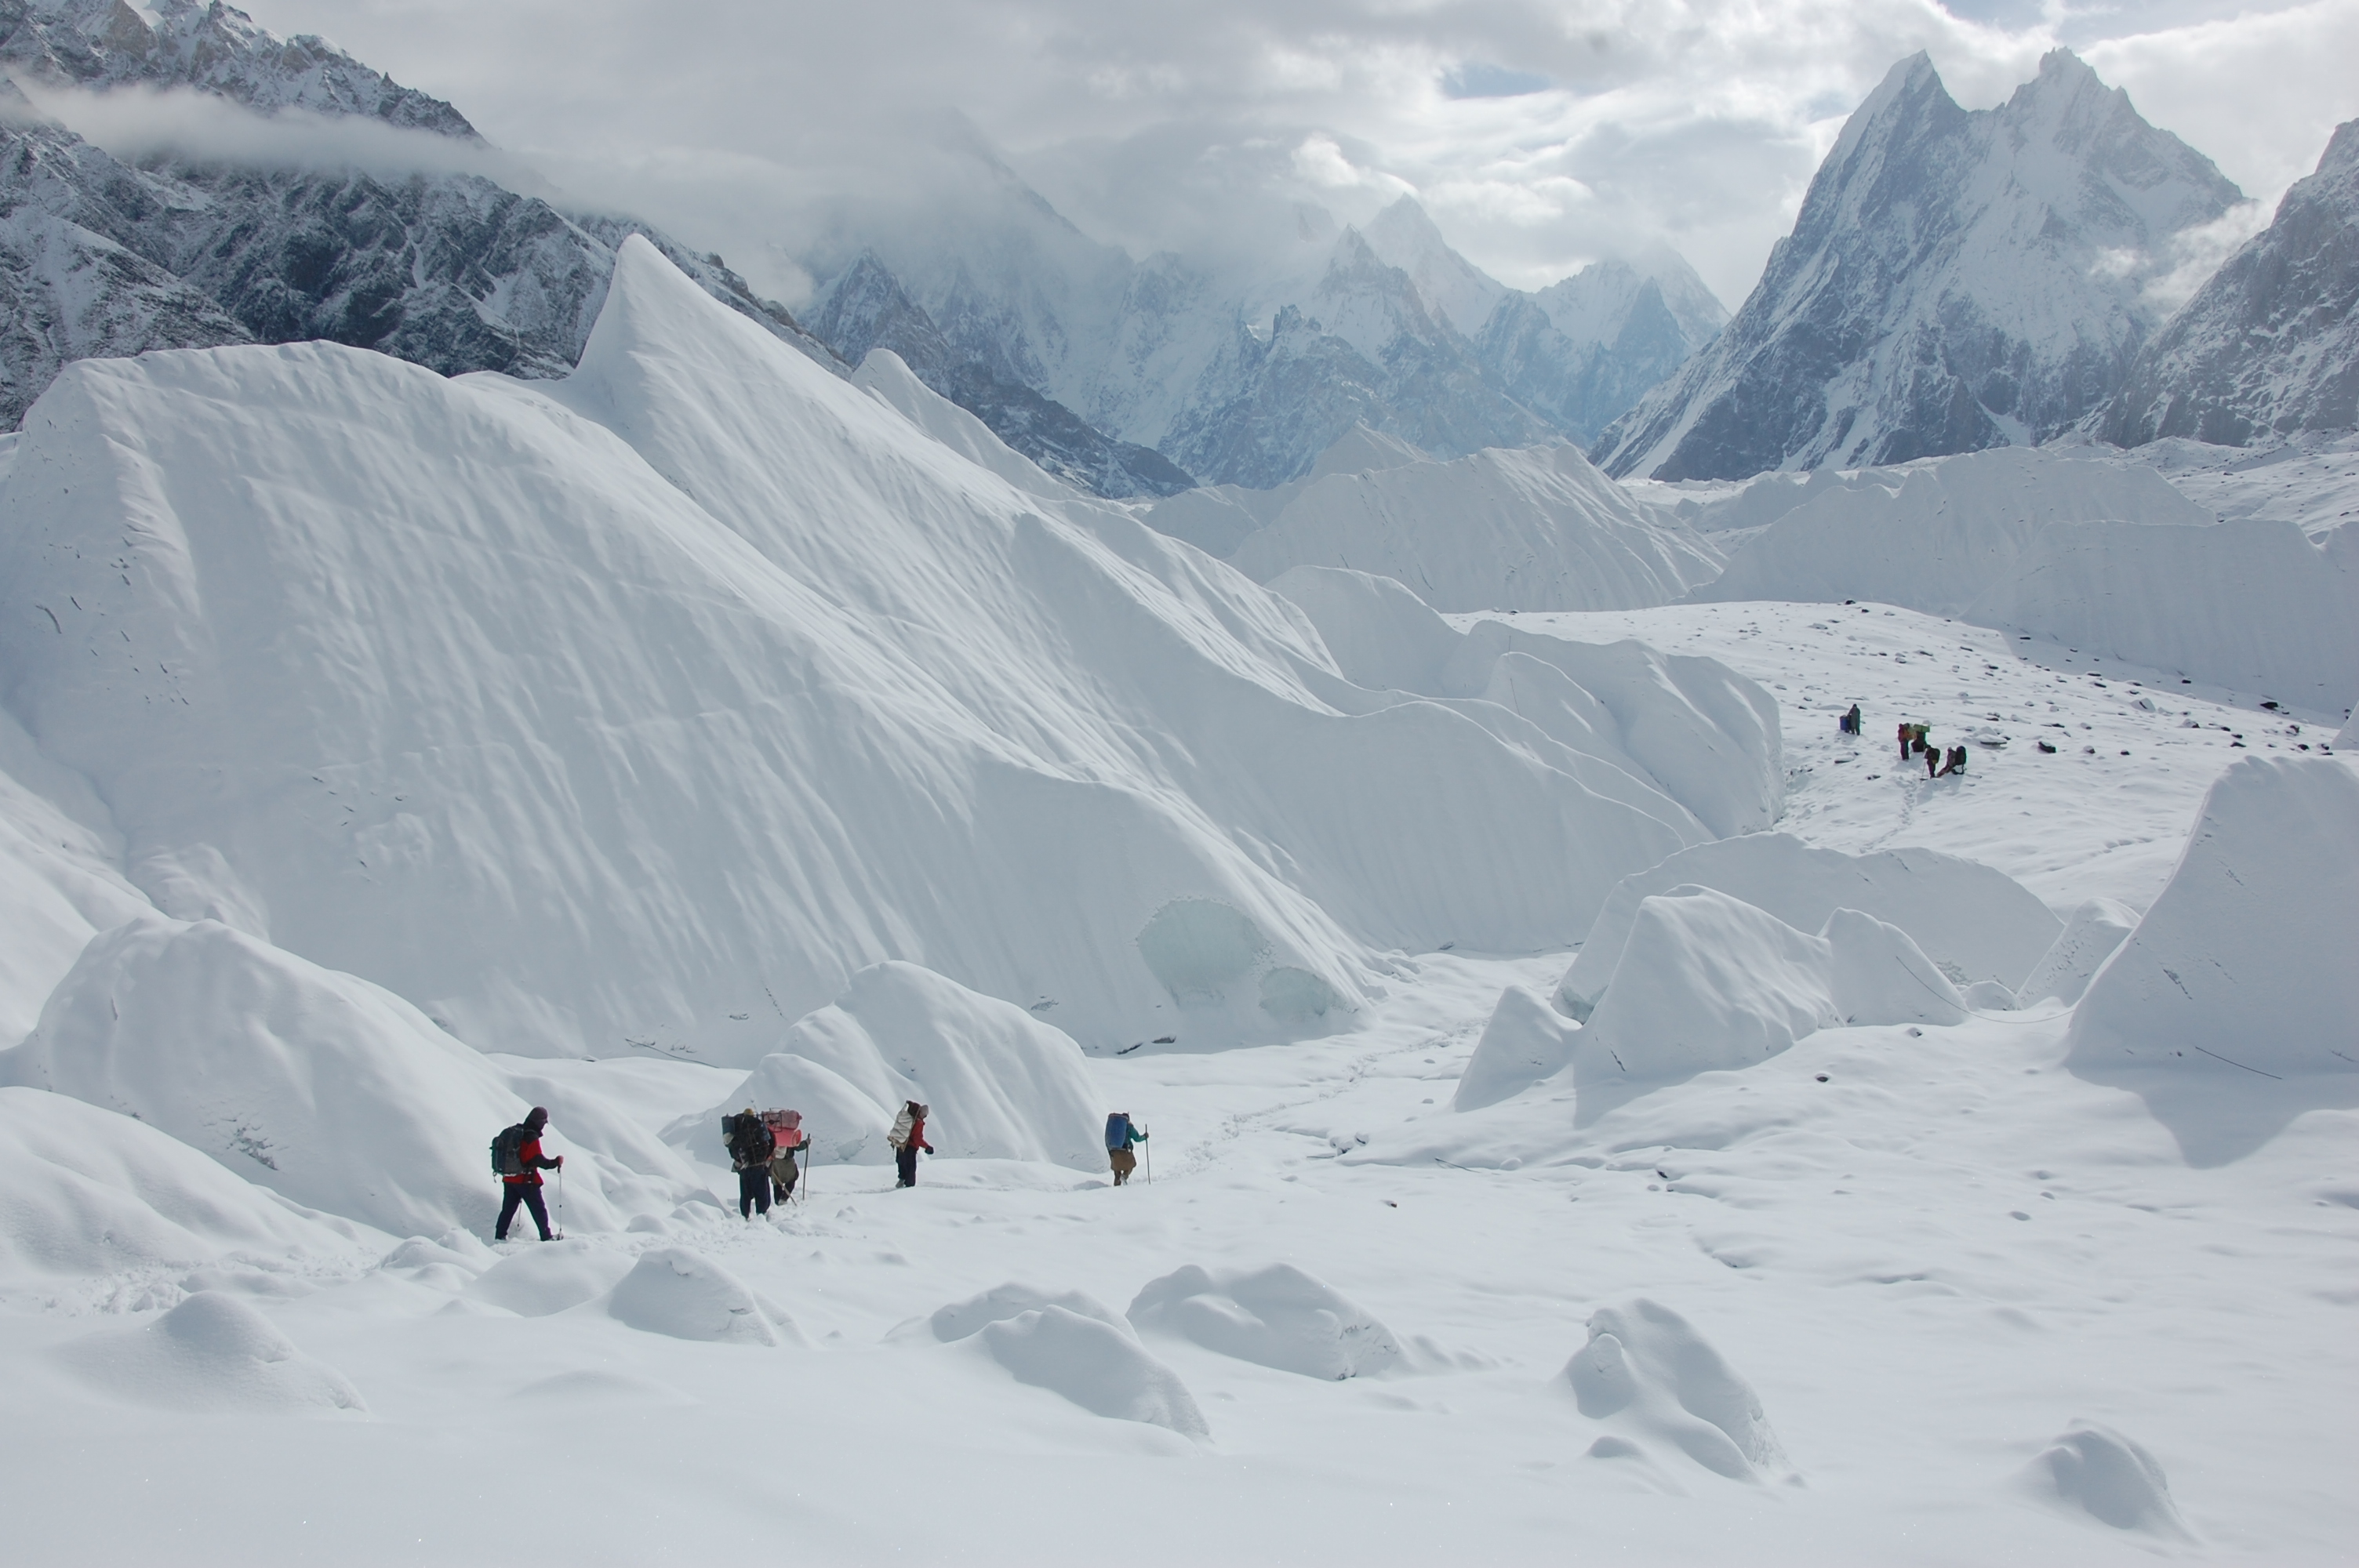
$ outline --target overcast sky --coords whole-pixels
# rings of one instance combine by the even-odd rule
[[[2251,195],[2270,201],[2314,163],[2333,124],[2359,114],[2359,0],[244,0],[257,22],[279,33],[320,32],[403,82],[451,100],[492,140],[578,198],[629,207],[697,244],[717,246],[766,289],[796,303],[799,213],[831,189],[883,189],[913,177],[913,127],[960,112],[1083,231],[1137,254],[1214,243],[1288,201],[1310,198],[1352,222],[1405,191],[1417,193],[1452,243],[1507,283],[1537,288],[1614,249],[1663,240],[1683,252],[1732,308],[1749,288],[1843,120],[1898,58],[1928,49],[1953,95],[1970,109],[1999,103],[2057,43],[2073,48],[2153,121],[2208,154]]]

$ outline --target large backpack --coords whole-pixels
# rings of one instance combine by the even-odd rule
[[[1130,1120],[1125,1113],[1109,1114],[1105,1128],[1105,1146],[1110,1151],[1127,1148],[1129,1141]]]
[[[521,1147],[527,1137],[527,1130],[521,1123],[506,1128],[495,1138],[490,1147],[492,1168],[496,1176],[503,1178],[522,1176],[525,1173],[521,1154]]]
[[[745,1171],[767,1162],[775,1149],[775,1140],[758,1112],[724,1115],[723,1127],[726,1144],[735,1169]]]

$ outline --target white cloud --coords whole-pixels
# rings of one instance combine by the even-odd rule
[[[1747,289],[1844,116],[1897,58],[1924,48],[1969,108],[1998,103],[2059,40],[2078,49],[2153,120],[2186,136],[2266,200],[2314,161],[2332,124],[2359,112],[2359,7],[2345,0],[2145,0],[2140,5],[1997,0],[1201,0],[1106,5],[1100,0],[246,0],[257,21],[280,32],[326,31],[364,60],[456,103],[492,138],[571,188],[635,210],[764,274],[761,258],[792,254],[824,194],[929,188],[929,115],[961,111],[1084,231],[1131,250],[1237,246],[1292,231],[1306,198],[1354,221],[1406,188],[1423,193],[1451,241],[1506,281],[1541,285],[1605,251],[1664,240],[1684,252],[1731,304]]]

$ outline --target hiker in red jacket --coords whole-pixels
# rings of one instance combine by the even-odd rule
[[[538,1226],[541,1241],[553,1239],[541,1187],[543,1184],[539,1172],[544,1169],[562,1169],[563,1156],[545,1157],[539,1139],[550,1114],[545,1108],[534,1107],[520,1126],[524,1134],[518,1152],[521,1173],[503,1176],[504,1198],[495,1230],[495,1240],[505,1240],[520,1203],[528,1209]]]
[[[896,1152],[899,1187],[915,1187],[917,1155],[920,1150],[929,1154],[935,1152],[924,1137],[926,1119],[930,1108],[913,1100],[906,1102],[887,1138]]]

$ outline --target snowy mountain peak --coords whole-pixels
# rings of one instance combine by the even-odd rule
[[[2094,434],[2134,447],[2164,437],[2190,437],[2206,442],[2240,446],[2265,436],[2359,426],[2359,119],[2336,127],[2314,173],[2289,187],[2267,229],[2246,243],[2205,283],[2139,356],[2116,400],[2090,423]]]
[[[1597,451],[1608,471],[1668,479],[1742,477],[1767,470],[1886,463],[2045,438],[2080,420],[2121,385],[2132,359],[2157,324],[2146,285],[2170,265],[2173,236],[2218,217],[2243,196],[2205,157],[2148,123],[2071,52],[2057,49],[2004,105],[1982,112],[1961,109],[1923,55],[1899,61],[1849,121],[1810,187],[1792,233],[1775,248],[1762,279],[1718,341],[1608,430]]]
[[[245,13],[213,0],[158,0],[144,14],[121,0],[0,0],[0,62],[94,89],[130,84],[188,87],[233,100],[265,114],[293,107],[328,115],[355,115],[470,140],[480,140],[472,125],[449,103],[396,83],[315,35],[281,39],[259,27]]]
[[[1471,338],[1478,332],[1508,290],[1452,249],[1416,199],[1404,196],[1378,215],[1362,232],[1368,245],[1380,259],[1407,275],[1430,309],[1462,334]]]

